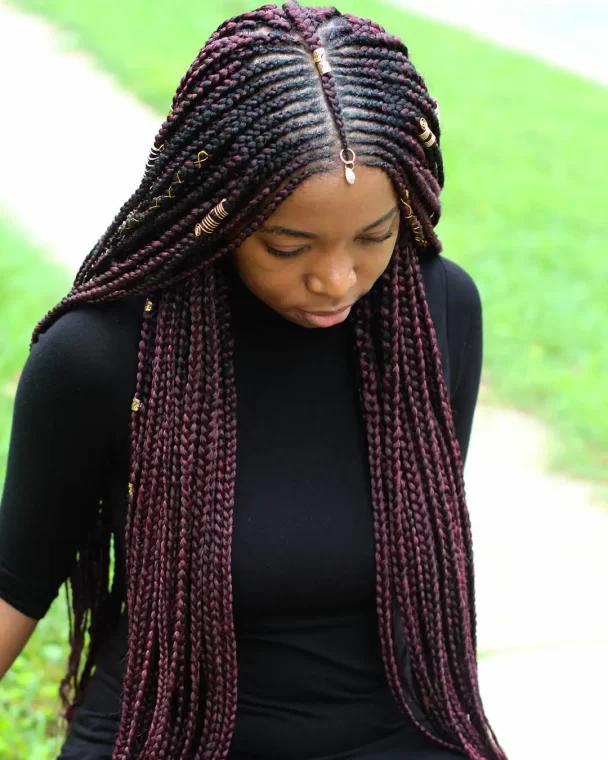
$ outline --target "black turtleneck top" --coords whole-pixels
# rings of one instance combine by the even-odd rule
[[[234,321],[237,404],[237,466],[232,557],[234,608],[238,663],[238,700],[236,726],[228,760],[427,760],[457,757],[434,746],[394,705],[384,674],[377,628],[372,510],[365,433],[358,401],[348,321],[328,329],[306,329],[289,322],[257,299],[235,275],[231,293]],[[0,511],[0,597],[28,616],[42,619],[66,578],[102,493],[111,512],[120,553],[122,549],[128,474],[128,424],[135,379],[143,300],[126,299],[110,304],[80,307],[59,318],[32,349],[21,376],[16,398],[6,480]],[[476,285],[460,267],[440,256],[421,265],[462,451],[466,455],[480,376],[482,345],[481,306]],[[126,613],[97,656],[96,668],[60,756],[62,760],[110,760],[116,735],[127,644]]]

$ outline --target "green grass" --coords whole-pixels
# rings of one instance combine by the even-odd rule
[[[20,371],[27,357],[32,330],[40,318],[66,293],[70,283],[69,277],[63,269],[49,261],[40,250],[26,240],[25,236],[0,213],[0,485],[3,481],[5,471],[14,397]]]
[[[57,713],[59,704],[57,688],[64,671],[67,648],[60,643],[66,640],[66,623],[65,600],[62,593],[37,629],[21,655],[0,683],[0,760],[48,760],[57,756],[59,745]],[[69,278],[63,270],[47,261],[41,252],[34,246],[6,219],[0,216],[0,492],[5,471],[14,396],[20,370],[27,356],[31,332],[38,319],[59,300],[68,288]]]
[[[439,227],[446,255],[463,264],[479,283],[485,310],[485,373],[493,398],[519,406],[548,420],[558,432],[559,449],[553,462],[579,475],[608,478],[608,341],[602,339],[608,323],[608,258],[603,254],[608,242],[608,216],[604,211],[604,179],[608,172],[608,153],[605,149],[605,125],[608,121],[608,90],[519,54],[506,51],[466,33],[366,0],[346,0],[341,9],[379,21],[405,41],[415,62],[441,106],[447,179],[444,195],[444,218]],[[174,0],[169,13],[167,4],[128,0],[19,0],[22,7],[44,13],[66,30],[65,45],[89,49],[101,64],[138,97],[159,110],[159,127],[180,79],[209,35],[223,20],[254,6],[235,0],[206,4],[193,0]]]

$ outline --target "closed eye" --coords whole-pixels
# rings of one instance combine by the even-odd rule
[[[359,238],[360,242],[365,244],[370,243],[377,243],[375,244],[381,243],[395,236],[395,232],[389,231],[384,235],[380,237],[367,237]]]
[[[276,256],[283,257],[289,257],[296,256],[303,252],[307,248],[303,247],[292,251],[283,251],[275,248],[267,244],[266,245],[267,251],[271,254]]]
[[[290,251],[286,251],[278,249],[266,243],[266,248],[269,253],[275,256],[287,258],[297,256],[307,249],[307,246],[298,248],[298,249]],[[395,236],[395,232],[389,231],[387,233],[379,237],[363,237],[357,239],[364,244],[379,244]]]

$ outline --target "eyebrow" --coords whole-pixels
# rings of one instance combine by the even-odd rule
[[[294,229],[278,225],[268,226],[265,225],[260,228],[261,232],[300,238],[313,239],[319,238],[317,234]],[[357,233],[358,234],[368,231],[391,219],[398,210],[398,206],[396,204],[390,211],[374,222],[364,228]]]

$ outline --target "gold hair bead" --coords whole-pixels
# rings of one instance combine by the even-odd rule
[[[325,48],[321,47],[314,50],[312,56],[315,64],[320,75],[323,75],[328,73],[332,70],[327,57]]]
[[[141,400],[140,400],[136,397],[134,397],[132,402],[131,409],[134,412],[139,412],[142,407],[143,404]]]
[[[436,138],[434,134],[429,127],[427,122],[425,118],[420,118],[419,123],[422,130],[421,134],[418,136],[425,148],[429,148],[436,142]]]
[[[128,487],[128,493],[129,497],[132,497],[134,494],[134,484],[129,482]]]
[[[153,302],[149,299],[147,299],[144,306],[144,311],[147,312],[152,312],[153,308]]]

